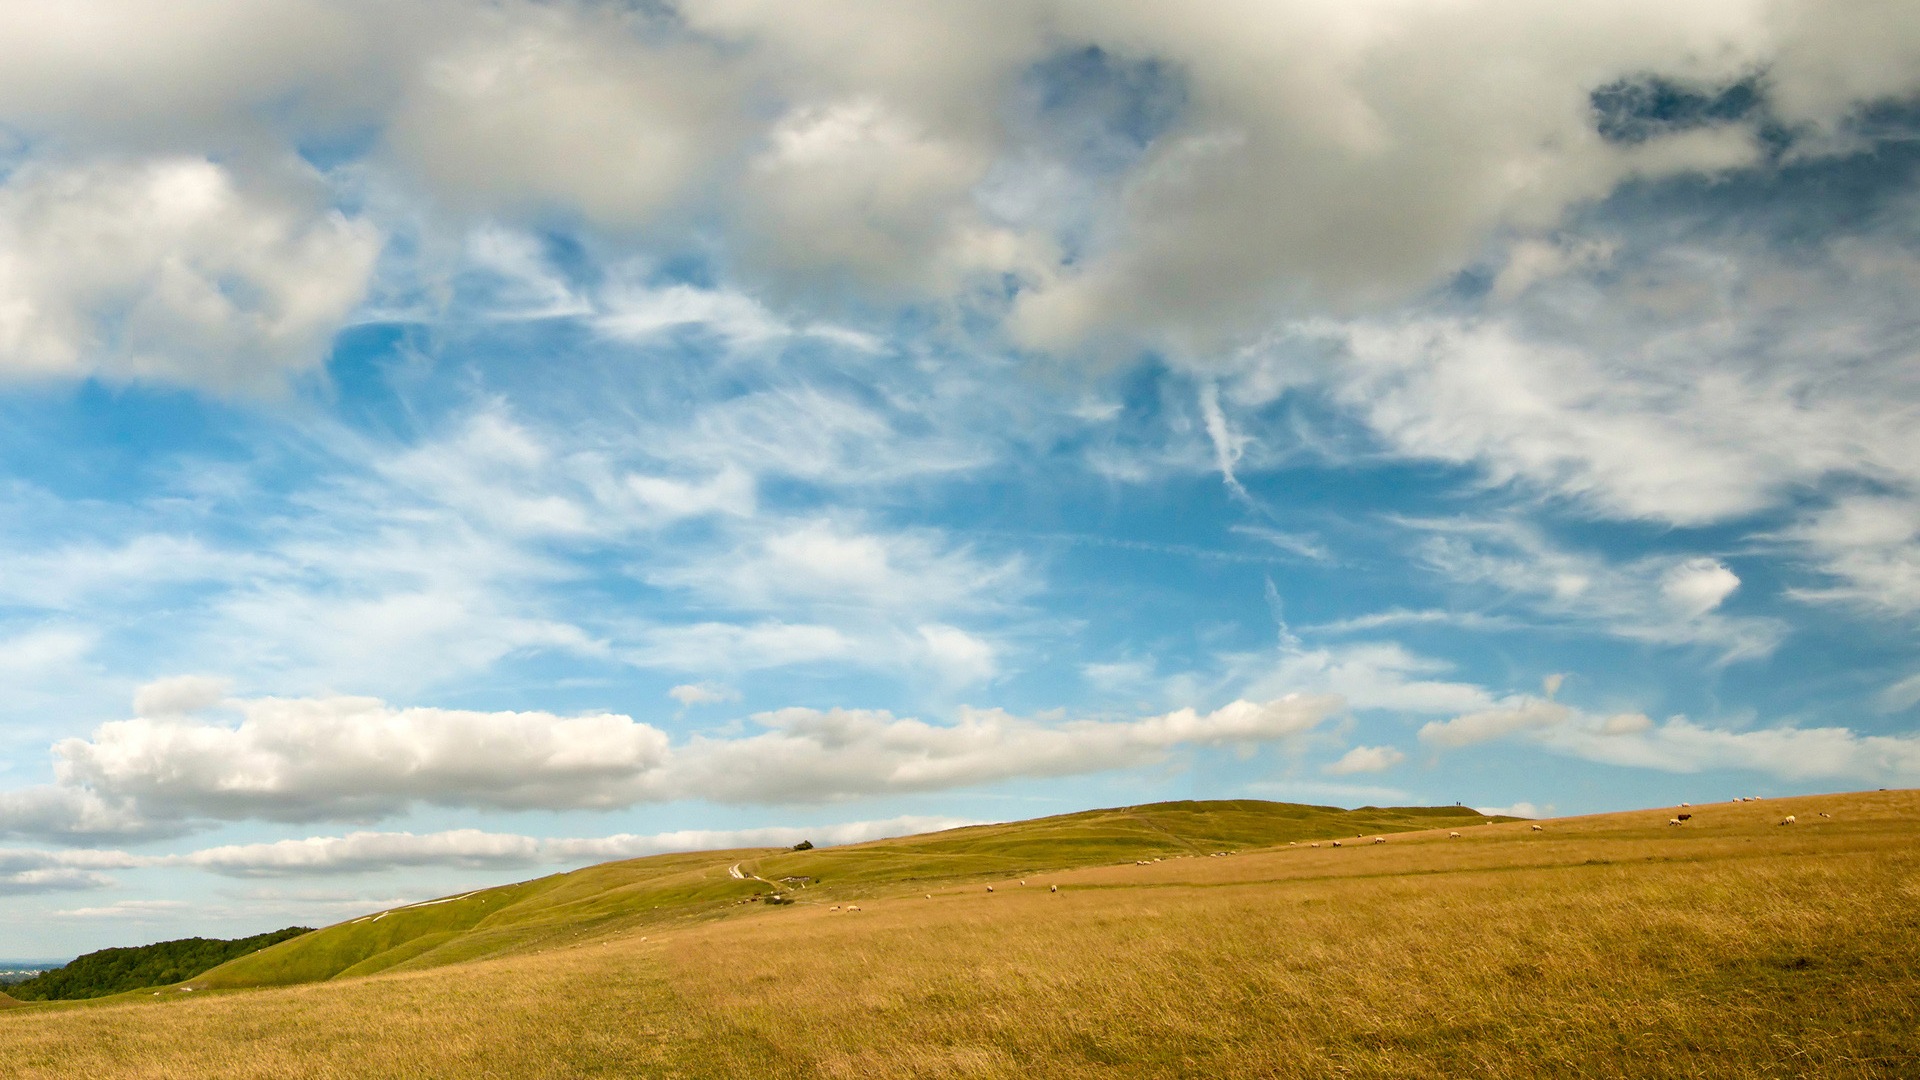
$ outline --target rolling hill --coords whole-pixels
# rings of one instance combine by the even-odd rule
[[[413,970],[504,954],[555,939],[620,926],[668,924],[719,916],[775,895],[817,905],[865,894],[876,888],[955,883],[1140,859],[1175,857],[1283,843],[1430,828],[1437,824],[1493,821],[1464,807],[1346,809],[1257,801],[1173,802],[1077,813],[1008,824],[968,827],[927,835],[804,851],[775,848],[665,855],[604,864],[523,883],[447,897],[352,920],[221,966],[191,982],[196,989],[285,985],[399,969]]]
[[[154,991],[85,1003],[37,1003],[0,1012],[0,1076],[626,1077],[1086,1077],[1125,1076],[1406,1077],[1912,1077],[1920,1046],[1920,792],[1895,791],[1696,806],[1678,827],[1671,808],[1532,823],[1429,810],[1346,811],[1255,803],[1196,803],[1130,808],[817,851],[714,852],[617,863],[366,917],[258,952],[191,981],[201,992]],[[768,905],[776,886],[797,902]]]

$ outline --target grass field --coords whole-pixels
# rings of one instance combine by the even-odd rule
[[[1526,824],[1462,817],[1375,843],[1263,848],[1235,837],[1290,827],[1260,804],[1178,804],[809,853],[713,853],[613,864],[414,910],[446,921],[378,952],[372,930],[408,913],[322,931],[214,971],[194,985],[296,981],[345,960],[336,978],[263,989],[149,992],[100,1002],[21,1007],[0,1014],[0,1075],[43,1077],[971,1076],[1761,1077],[1920,1076],[1920,793],[1901,791],[1702,806],[1678,829],[1663,810]],[[765,884],[727,875],[735,862],[765,878],[818,877],[790,907],[739,902]],[[1341,830],[1322,812],[1292,807],[1293,825],[1321,838],[1387,828]],[[288,947],[333,934],[332,959]]]

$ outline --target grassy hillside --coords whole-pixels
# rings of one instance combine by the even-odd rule
[[[912,872],[961,859],[959,877],[898,881],[843,862],[799,905],[740,904],[692,916],[554,918],[545,938],[487,960],[278,988],[19,1007],[0,1013],[0,1076],[616,1077],[1104,1077],[1108,1076],[1415,1077],[1913,1077],[1920,1046],[1920,792],[1893,792],[1694,807],[1686,826],[1667,826],[1668,810],[1528,823],[1448,824],[1372,843],[1252,849],[1230,857],[1110,859],[1068,870],[969,878],[996,841],[988,831],[874,845]],[[605,892],[565,874],[498,897],[505,908],[550,896],[555,914]],[[1166,828],[1169,815],[1211,816],[1202,807],[1147,808],[1138,828]],[[658,891],[702,865],[691,855],[642,886]],[[1092,816],[1062,841],[1128,827]],[[803,854],[763,853],[757,863],[764,877]]]
[[[509,953],[587,932],[678,923],[732,914],[777,892],[806,904],[827,906],[879,886],[924,886],[1134,860],[1174,857],[1303,840],[1404,831],[1442,822],[1490,821],[1468,808],[1365,808],[1356,810],[1254,801],[1173,802],[1081,813],[805,852],[765,849],[666,855],[605,864],[534,881],[442,899],[357,919],[220,967],[193,982],[195,988],[232,988],[302,983],[396,969],[415,970]]]
[[[13,984],[6,989],[9,997],[17,1001],[90,999],[184,981],[229,961],[311,932],[311,928],[294,927],[235,940],[188,938],[132,947],[111,948],[82,955],[63,966]]]

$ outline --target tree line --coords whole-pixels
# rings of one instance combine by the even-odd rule
[[[100,997],[146,987],[163,986],[189,979],[231,960],[312,931],[310,927],[293,927],[240,939],[226,940],[194,937],[133,947],[111,948],[85,954],[64,966],[6,987],[6,993],[17,1000],[70,1000]]]

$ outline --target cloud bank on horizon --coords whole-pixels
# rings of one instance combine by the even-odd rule
[[[662,1],[0,4],[0,446],[0,837],[0,890],[52,938],[0,937],[0,952],[87,945],[212,913],[235,927],[455,888],[488,873],[719,843],[843,842],[926,826],[1186,796],[1590,808],[1920,781],[1920,10],[1863,0],[1147,4],[1051,0]]]

